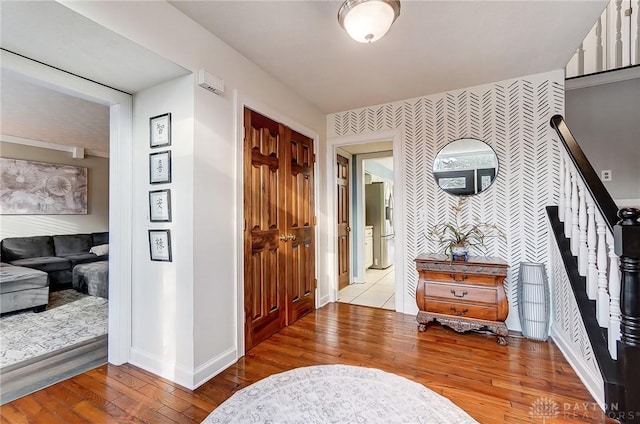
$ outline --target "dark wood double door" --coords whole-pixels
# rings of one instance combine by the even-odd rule
[[[244,114],[244,277],[245,343],[246,351],[311,311],[315,309],[315,264],[313,167],[314,163],[313,140],[245,107]]]

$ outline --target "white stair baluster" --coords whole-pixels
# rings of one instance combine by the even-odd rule
[[[588,264],[587,268],[587,294],[590,300],[597,300],[598,284],[598,272],[596,264],[597,258],[596,253],[597,241],[597,237],[595,221],[595,203],[590,194],[587,198],[587,214],[588,218],[587,231],[587,245],[588,249],[587,260]]]
[[[570,238],[572,233],[572,226],[571,197],[571,174],[570,159],[565,156],[565,199],[564,222],[565,224],[564,229],[565,237]]]
[[[595,31],[596,39],[596,51],[595,60],[596,62],[595,67],[597,73],[603,70],[603,57],[602,34],[602,16],[598,18]]]
[[[579,208],[579,200],[577,184],[577,180],[578,176],[576,170],[572,170],[571,177],[572,188],[571,189],[571,219],[572,225],[571,238],[570,242],[572,254],[574,256],[578,256],[579,252],[579,224],[578,220]]]
[[[622,67],[622,50],[623,46],[622,41],[622,21],[621,10],[622,0],[615,0],[616,12],[616,22],[615,45],[615,69]]]
[[[587,221],[586,198],[588,194],[586,188],[580,180],[579,189],[579,210],[578,214],[579,232],[578,270],[580,275],[585,277],[587,274],[588,257],[587,238]]]
[[[598,238],[597,243],[597,261],[598,283],[598,298],[596,303],[597,317],[598,322],[601,327],[608,328],[609,324],[609,301],[607,269],[608,262],[607,253],[606,230],[605,222],[599,211],[596,215],[597,229]]]
[[[576,52],[577,56],[577,75],[579,76],[584,75],[584,54],[585,52],[583,47],[583,43],[582,42]]]
[[[558,214],[560,222],[564,222],[565,220],[564,216],[565,206],[565,174],[564,155],[562,151],[560,155],[559,183],[560,181],[559,187],[558,210]]]
[[[612,358],[617,360],[617,340],[620,340],[621,330],[620,331],[621,314],[620,303],[621,287],[620,278],[619,259],[614,250],[614,241],[613,234],[607,230],[607,241],[609,248],[609,283],[610,305],[610,315],[608,331],[609,339],[609,351]]]

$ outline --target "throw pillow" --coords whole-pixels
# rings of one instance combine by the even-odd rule
[[[103,244],[101,245],[94,246],[90,249],[90,253],[92,253],[98,256],[103,256],[108,254],[109,252],[109,245],[107,244]]]

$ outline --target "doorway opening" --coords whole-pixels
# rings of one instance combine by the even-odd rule
[[[394,179],[393,146],[392,141],[339,146],[336,150],[337,255],[338,269],[338,285],[337,302],[348,303],[392,310],[396,310],[395,243],[396,224],[394,220]]]

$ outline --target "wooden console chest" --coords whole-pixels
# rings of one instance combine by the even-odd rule
[[[468,261],[450,261],[446,255],[422,254],[415,259],[419,277],[416,293],[416,300],[419,311],[417,317],[419,331],[425,331],[429,321],[437,321],[459,332],[485,328],[497,334],[499,343],[503,345],[507,343],[505,337],[509,334],[504,322],[508,314],[508,303],[503,285],[509,265],[500,258],[490,257],[470,256]]]

